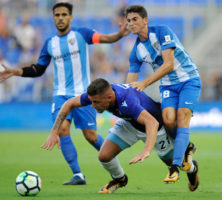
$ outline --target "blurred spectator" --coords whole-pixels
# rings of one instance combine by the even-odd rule
[[[45,39],[45,35],[49,36],[53,30],[53,21],[49,21],[49,14],[55,2],[63,0],[21,0],[17,1],[13,0],[0,0],[0,62],[9,62],[5,64],[13,66],[29,65],[30,61],[36,60],[39,54],[42,43]],[[135,41],[135,37],[131,34],[117,43],[110,45],[100,45],[92,47],[90,52],[92,80],[99,77],[103,77],[113,83],[123,83],[125,80],[129,65],[128,61],[129,53]],[[17,91],[11,87],[13,81],[17,81],[16,77],[4,83],[0,83],[0,102],[3,101],[17,100],[21,98],[21,93],[24,94],[24,99],[31,101],[47,101],[51,99],[52,79],[51,68],[43,76],[37,79],[25,79],[19,80]],[[118,23],[123,23],[125,19],[124,12],[125,7],[130,3],[143,3],[148,5],[155,4],[155,1],[111,0],[107,0],[107,7],[109,12],[111,6],[114,11],[111,18],[106,15],[106,11],[102,10],[94,14],[99,18],[106,18],[105,25],[101,25],[99,20],[93,20],[99,23],[93,24],[93,28],[97,29],[101,32],[111,32],[118,28]],[[202,91],[201,100],[222,100],[222,69],[215,67],[206,72],[204,67],[200,68],[202,84]],[[93,9],[89,5],[102,3],[102,1],[94,2],[83,0],[67,0],[74,3],[75,11],[81,19],[79,23],[82,25],[92,22],[86,20],[91,19],[83,13],[88,13],[85,9]],[[143,68],[147,70],[142,71],[141,76],[147,76],[146,73],[151,73],[148,67]],[[189,30],[179,29],[187,35]],[[164,12],[161,18],[164,19]],[[16,20],[18,24],[13,23]],[[164,5],[167,6],[166,0]],[[208,11],[206,7],[206,12]]]
[[[21,23],[16,25],[14,28],[14,32],[13,34],[16,40],[19,47],[24,51],[30,51],[32,50],[34,46],[35,36],[35,30],[31,24],[29,22],[29,17],[26,13],[25,15],[23,15],[21,19]]]
[[[7,38],[9,34],[8,28],[7,25],[7,19],[5,14],[1,9],[0,11],[0,37],[5,38]]]

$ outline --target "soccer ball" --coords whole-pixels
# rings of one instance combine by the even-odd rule
[[[16,179],[15,186],[18,193],[22,196],[34,196],[38,194],[40,192],[42,183],[41,179],[38,174],[32,171],[24,171],[19,174]]]

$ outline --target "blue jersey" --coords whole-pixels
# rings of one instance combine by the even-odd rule
[[[174,48],[174,69],[166,75],[160,79],[161,85],[172,85],[189,80],[189,79],[199,77],[199,74],[196,66],[193,62],[191,58],[182,45],[177,37],[169,27],[165,26],[148,26],[148,39],[142,42],[138,37],[130,54],[129,61],[130,65],[129,72],[134,73],[138,73],[143,62],[149,63],[152,67],[155,72],[163,63],[162,55],[162,51],[170,48]]]
[[[41,51],[37,64],[48,67],[52,57],[54,68],[54,90],[53,95],[60,95],[77,96],[85,92],[90,82],[90,73],[88,51],[88,44],[92,44],[92,37],[95,32],[91,29],[85,28],[71,28],[69,32],[63,36],[55,35],[47,39]]]
[[[143,92],[138,91],[134,88],[133,88],[128,84],[111,84],[111,86],[115,93],[116,97],[116,102],[114,107],[111,107],[107,110],[112,113],[116,116],[124,119],[130,122],[134,127],[140,131],[145,132],[145,126],[137,122],[137,119],[141,112],[144,110],[148,111],[159,123],[159,129],[161,128],[163,124],[160,106],[160,104],[155,102],[150,98]],[[91,104],[91,102],[89,98],[87,93],[85,93],[81,95],[81,105],[85,106]]]

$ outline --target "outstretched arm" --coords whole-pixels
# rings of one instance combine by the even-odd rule
[[[141,162],[143,162],[145,158],[149,157],[154,147],[156,141],[157,133],[159,125],[159,124],[155,118],[149,113],[145,110],[143,110],[140,114],[137,120],[140,123],[144,125],[145,125],[146,136],[145,147],[144,145],[144,150],[143,152],[139,154],[130,161],[129,164],[134,164],[140,161]]]
[[[127,28],[127,24],[121,24],[120,22],[119,27],[119,32],[110,34],[101,34],[99,42],[102,43],[112,43],[117,41],[123,37],[129,34],[130,32]]]
[[[59,136],[59,130],[63,122],[66,118],[69,113],[70,113],[72,109],[77,108],[82,106],[80,101],[80,97],[82,96],[78,96],[70,99],[65,102],[59,112],[54,123],[49,136],[45,142],[41,147],[41,148],[49,150],[52,150],[56,143],[57,144],[59,148],[60,145]]]
[[[168,49],[167,49],[162,52],[163,63],[152,75],[148,77],[144,80],[140,82],[133,82],[132,85],[133,88],[137,88],[137,90],[142,91],[148,86],[157,81],[158,80],[159,80],[171,71],[173,70],[174,66],[174,49],[172,48]]]
[[[0,72],[0,82],[2,82],[7,79],[13,76],[31,77],[36,77],[40,76],[45,72],[46,68],[47,67],[37,64],[33,64],[30,66],[17,69],[14,69],[10,68],[3,64],[1,64],[4,69],[4,70]]]

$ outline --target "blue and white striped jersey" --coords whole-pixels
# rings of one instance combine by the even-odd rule
[[[185,81],[189,79],[199,77],[198,69],[187,52],[186,51],[181,43],[177,37],[169,27],[165,26],[148,26],[148,39],[145,41],[141,41],[138,37],[130,54],[129,61],[130,65],[129,72],[136,73],[140,71],[140,68],[143,62],[149,63],[153,68],[154,72],[163,64],[162,51],[170,48],[174,48],[174,69],[166,75],[160,79],[161,85],[172,85],[180,83]]]
[[[88,86],[90,82],[90,72],[88,52],[88,44],[92,44],[92,38],[95,32],[91,29],[87,28],[71,28],[69,32],[63,36],[55,35],[47,39],[41,51],[37,64],[47,67],[50,63],[52,57],[54,68],[54,88],[53,95],[62,95],[77,96],[81,94],[86,91]]]

